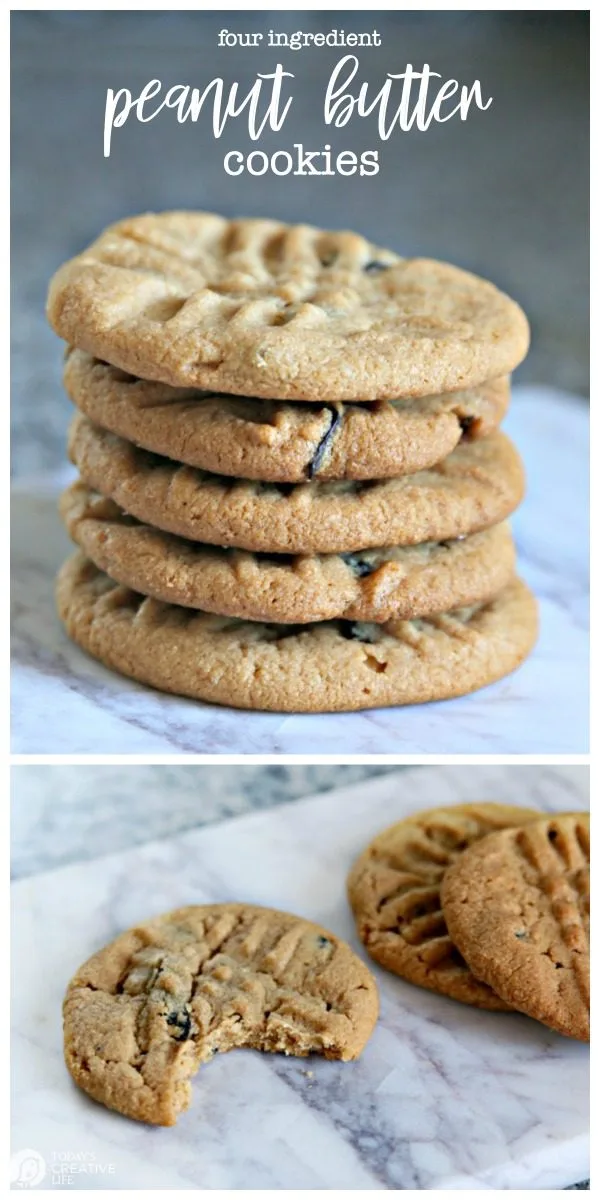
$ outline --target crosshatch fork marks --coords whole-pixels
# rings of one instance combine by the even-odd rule
[[[231,222],[212,213],[174,212],[131,217],[108,228],[90,247],[57,271],[50,285],[48,316],[56,332],[67,341],[131,373],[175,386],[219,386],[227,393],[320,402],[385,400],[456,391],[511,372],[527,351],[529,334],[526,318],[518,306],[489,283],[453,266],[424,259],[403,259],[351,232],[326,232],[305,225],[287,226],[271,221],[244,220]],[[178,312],[159,306],[163,300],[180,304]],[[207,296],[212,319],[207,320]]]
[[[450,867],[442,883],[442,900],[450,934],[475,973],[515,1007],[567,1036],[589,1041],[589,815],[584,813],[568,813],[540,820],[522,829],[504,830],[469,848],[461,859]]]
[[[379,834],[355,863],[348,880],[349,898],[355,914],[359,935],[373,958],[407,980],[480,1007],[503,1010],[510,1007],[489,988],[474,977],[448,934],[440,897],[440,886],[446,869],[466,847],[494,830],[536,818],[539,814],[531,810],[501,805],[481,803],[426,811],[393,826]]]

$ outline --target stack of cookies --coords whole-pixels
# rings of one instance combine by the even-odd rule
[[[127,219],[107,229],[90,248],[58,270],[50,286],[48,320],[68,345],[64,384],[78,411],[70,432],[69,453],[81,476],[62,498],[60,511],[79,552],[64,565],[58,580],[58,610],[72,639],[110,667],[162,690],[239,707],[285,711],[334,711],[427,701],[468,693],[510,672],[528,655],[536,638],[536,601],[515,574],[515,551],[506,519],[523,498],[523,469],[516,449],[497,428],[509,404],[509,373],[527,353],[528,326],[520,307],[490,284],[459,269],[429,260],[406,260],[357,236],[260,220],[229,220],[206,213],[164,213]]]
[[[421,811],[381,832],[354,863],[348,879],[348,893],[360,938],[374,960],[410,982],[477,1007],[495,1011],[519,1010],[566,1036],[589,1041],[590,971],[590,842],[588,813],[565,813],[553,816],[520,807],[482,803]]]

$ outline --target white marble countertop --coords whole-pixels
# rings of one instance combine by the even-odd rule
[[[87,1172],[74,1177],[73,1187],[247,1189],[531,1189],[564,1187],[585,1176],[588,1168],[588,1050],[519,1015],[483,1013],[420,990],[374,966],[381,993],[381,1020],[357,1064],[292,1059],[243,1051],[223,1056],[197,1074],[191,1108],[173,1129],[154,1129],[132,1123],[94,1104],[72,1085],[61,1059],[60,1003],[69,975],[95,948],[138,919],[179,904],[234,899],[287,908],[318,920],[357,945],[344,893],[345,873],[356,852],[377,829],[415,808],[487,797],[552,810],[588,806],[586,767],[433,767],[413,769],[183,833],[103,857],[91,834],[103,815],[115,825],[115,844],[138,841],[136,822],[148,768],[120,767],[119,801],[114,785],[105,791],[104,771],[71,766],[70,773],[83,772],[79,801],[90,817],[85,852],[67,866],[26,877],[13,885],[13,1152],[31,1149],[47,1163],[46,1185],[62,1181],[53,1169],[70,1156],[86,1164]],[[198,796],[215,793],[218,767],[172,768],[152,767],[175,814],[189,808],[189,794],[178,771],[196,772]],[[33,767],[14,768],[13,821],[40,784]],[[46,769],[49,801],[61,806],[66,768]],[[147,837],[159,832],[151,803]],[[336,767],[338,783],[345,784],[349,768]],[[256,793],[264,769],[256,767]],[[38,833],[39,853],[48,830]],[[16,840],[27,832],[21,820]]]
[[[522,451],[528,474],[528,495],[513,521],[522,572],[541,601],[541,637],[533,656],[512,676],[473,695],[452,701],[361,713],[295,716],[241,712],[159,694],[108,671],[71,644],[62,630],[54,613],[53,578],[70,545],[56,514],[57,480],[18,483],[13,498],[13,752],[18,753],[311,753],[373,754],[472,753],[586,753],[588,748],[588,647],[587,624],[588,505],[588,409],[583,403],[547,389],[518,388],[505,426]]]

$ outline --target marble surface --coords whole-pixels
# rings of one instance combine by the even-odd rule
[[[88,861],[107,854],[254,811],[269,809],[306,796],[398,771],[398,766],[377,766],[372,762],[367,765],[201,765],[152,765],[141,763],[134,766],[59,765],[45,766],[25,764],[13,770],[11,785],[11,878],[17,879],[73,862]]]
[[[14,753],[336,753],[349,754],[498,753],[585,753],[588,748],[587,686],[588,682],[587,588],[588,566],[588,409],[573,398],[544,388],[520,388],[516,393],[505,427],[518,443],[528,471],[528,494],[513,520],[521,572],[540,599],[541,635],[533,656],[512,676],[473,695],[446,702],[354,714],[301,716],[238,712],[159,694],[109,672],[70,643],[54,613],[53,576],[70,546],[56,514],[57,479],[15,485],[13,505],[13,690],[12,745]]]
[[[138,11],[12,11],[12,52],[13,192],[13,471],[20,476],[56,470],[63,459],[63,433],[69,410],[60,382],[61,346],[44,319],[47,282],[61,261],[81,250],[107,223],[134,212],[185,207],[317,223],[334,228],[347,225],[402,254],[440,257],[487,276],[519,300],[533,321],[532,349],[517,375],[521,382],[539,381],[588,395],[589,13],[558,11],[345,11],[342,18],[331,11],[227,12]],[[294,105],[281,134],[264,132],[260,145],[270,150],[299,143],[316,150],[328,141],[335,151],[377,147],[371,120],[354,120],[349,128],[324,130],[322,109],[325,81],[343,51],[218,49],[215,37],[224,24],[231,30],[325,31],[379,29],[382,47],[360,50],[361,79],[380,89],[387,73],[427,62],[446,79],[479,80],[494,99],[489,111],[396,136],[380,144],[381,170],[377,177],[228,177],[222,168],[224,153],[233,148],[252,149],[243,118],[228,125],[221,139],[213,139],[210,120],[178,126],[166,114],[144,127],[132,121],[116,132],[110,159],[102,155],[103,106],[107,87],[141,88],[151,78],[197,85],[216,76],[249,82],[279,61],[296,76]]]
[[[72,1187],[216,1189],[559,1189],[586,1175],[588,1164],[588,1047],[562,1038],[523,1016],[480,1012],[416,989],[374,966],[381,993],[381,1019],[358,1064],[337,1064],[315,1057],[307,1061],[240,1051],[219,1057],[196,1076],[192,1106],[173,1129],[151,1129],[125,1120],[92,1103],[72,1085],[61,1059],[60,1005],[65,983],[80,961],[130,923],[178,904],[238,899],[295,910],[319,921],[357,945],[343,890],[347,868],[366,840],[382,826],[419,807],[489,797],[551,810],[588,806],[587,771],[582,767],[470,767],[412,769],[278,807],[26,878],[13,885],[13,981],[12,990],[13,1154],[29,1147],[46,1161],[50,1181],[68,1186],[58,1164],[72,1158],[88,1168],[74,1177]],[[138,790],[135,766],[122,770],[122,808]],[[102,781],[98,778],[90,793],[101,808]]]

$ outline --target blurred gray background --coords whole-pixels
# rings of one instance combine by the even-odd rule
[[[45,324],[43,311],[48,278],[59,263],[85,246],[106,223],[132,212],[173,207],[215,208],[229,215],[262,215],[355,229],[403,254],[442,257],[487,276],[520,300],[531,318],[534,345],[516,380],[541,382],[588,394],[588,14],[584,12],[325,13],[231,12],[20,12],[12,13],[13,363],[13,471],[19,475],[57,469],[64,460],[64,439],[70,408],[60,389],[61,345]],[[171,111],[144,125],[132,120],[114,134],[111,158],[103,158],[102,138],[106,88],[126,86],[136,94],[150,78],[204,87],[217,74],[248,88],[259,71],[272,71],[278,61],[295,74],[294,104],[281,133],[264,135],[261,149],[291,148],[295,141],[313,149],[380,149],[380,173],[373,177],[227,177],[221,162],[228,149],[252,150],[243,121],[231,123],[219,142],[213,138],[209,115],[180,126]],[[217,49],[216,38],[222,26],[232,30],[379,30],[383,44],[379,49],[359,49],[360,77],[381,88],[387,72],[427,63],[444,77],[470,83],[478,77],[492,108],[419,132],[397,133],[381,144],[370,120],[358,120],[342,131],[324,127],[322,101],[329,73],[345,49]]]

